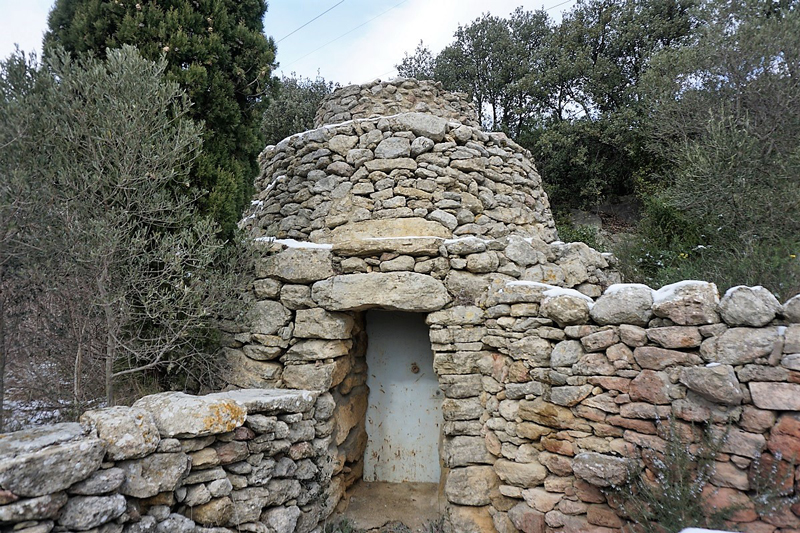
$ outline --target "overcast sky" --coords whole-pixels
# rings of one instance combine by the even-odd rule
[[[377,78],[388,79],[397,75],[395,67],[407,52],[411,54],[421,40],[436,53],[450,43],[458,26],[467,24],[486,12],[505,18],[519,5],[529,10],[544,8],[557,20],[562,11],[571,7],[574,1],[554,0],[537,1],[523,0],[271,0],[264,21],[265,32],[278,42],[278,75],[294,73],[313,78],[319,74],[327,80],[342,83],[363,83]],[[0,56],[7,57],[18,43],[24,51],[39,50],[52,0],[0,0]],[[298,31],[291,33],[328,9],[329,11]]]

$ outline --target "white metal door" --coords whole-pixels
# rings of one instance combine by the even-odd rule
[[[366,317],[368,344],[367,354],[369,401],[366,417],[366,426],[368,437],[363,476],[365,481],[401,482],[406,481],[439,483],[440,469],[438,446],[440,432],[442,395],[433,367],[433,359],[427,327],[422,314],[376,311],[369,311]]]

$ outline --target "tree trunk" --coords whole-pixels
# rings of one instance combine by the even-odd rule
[[[105,363],[105,387],[107,406],[114,406],[113,371],[116,349],[116,342],[114,336],[116,329],[116,322],[112,308],[112,302],[109,301],[106,286],[108,271],[107,265],[104,265],[102,273],[97,282],[100,299],[104,314],[106,334]]]

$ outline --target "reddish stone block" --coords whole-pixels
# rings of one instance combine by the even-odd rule
[[[753,503],[745,493],[731,488],[716,488],[708,484],[704,489],[702,495],[704,508],[709,515],[727,509],[736,509],[729,518],[729,522],[742,523],[752,522],[758,519]]]
[[[594,504],[596,505],[590,505],[587,510],[587,519],[590,524],[614,528],[620,528],[624,525],[624,521],[619,517],[613,509],[606,505]]]

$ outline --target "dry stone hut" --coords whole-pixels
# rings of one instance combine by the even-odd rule
[[[228,381],[237,387],[276,387],[331,392],[336,404],[330,447],[336,463],[329,494],[336,499],[356,480],[435,482],[445,487],[449,515],[457,522],[473,524],[458,530],[491,530],[490,497],[497,478],[492,466],[502,442],[485,440],[485,427],[503,397],[540,393],[541,384],[531,381],[532,362],[549,360],[554,321],[538,317],[542,294],[556,286],[572,299],[588,300],[619,279],[605,256],[580,243],[558,243],[547,198],[529,153],[503,134],[482,131],[474,109],[461,96],[444,92],[438,83],[401,79],[339,89],[324,102],[317,116],[318,128],[293,136],[262,151],[256,196],[240,225],[263,246],[253,290],[254,307],[238,340],[226,353],[233,369]]]

